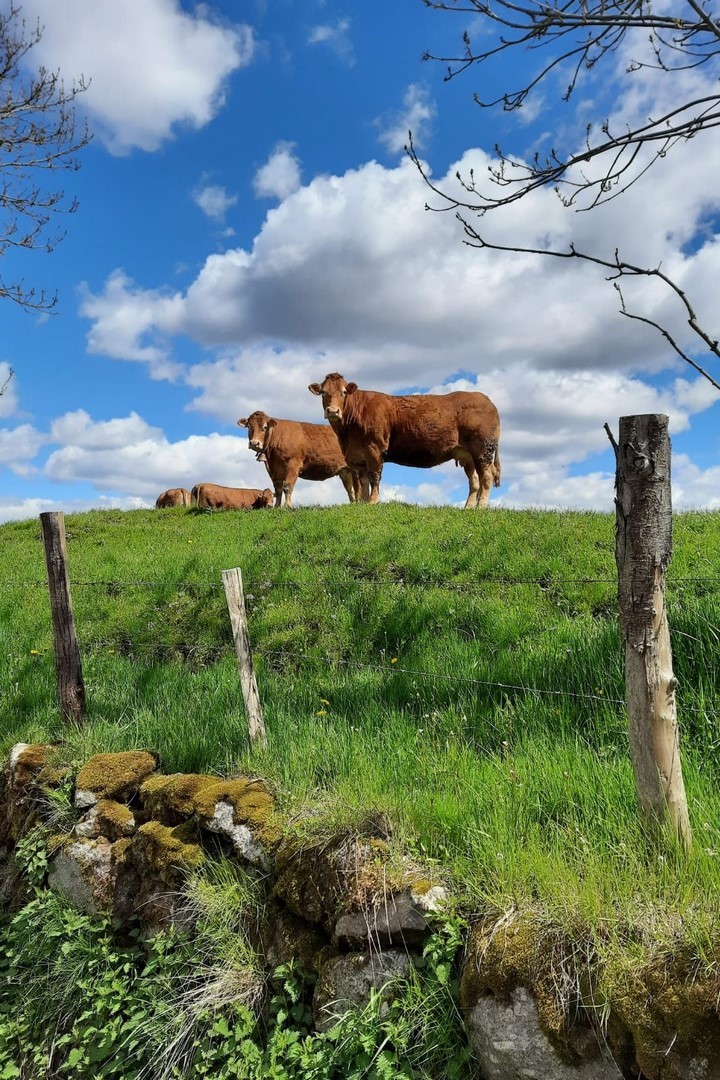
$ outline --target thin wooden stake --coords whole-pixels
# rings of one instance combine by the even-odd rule
[[[61,712],[64,718],[82,724],[85,714],[85,692],[79,648],[75,629],[71,599],[64,518],[63,512],[46,512],[40,514],[40,519],[45,552],[54,636],[54,649],[57,681]]]
[[[671,458],[667,416],[659,414],[621,417],[617,443],[606,426],[616,455],[616,548],[620,629],[625,649],[625,670],[630,749],[639,801],[646,820],[655,827],[668,826],[684,849],[691,848],[692,838],[681,766],[676,708],[677,681],[673,673],[670,637],[665,600],[665,574],[672,553]]]
[[[222,571],[222,579],[232,626],[241,685],[245,706],[251,743],[255,745],[259,743],[263,748],[267,748],[267,738],[262,710],[255,677],[248,631],[241,572],[239,568]]]

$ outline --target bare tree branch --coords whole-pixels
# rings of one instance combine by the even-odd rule
[[[64,234],[47,230],[55,215],[74,213],[78,202],[66,198],[63,190],[49,189],[34,178],[48,172],[76,170],[79,166],[76,154],[89,143],[90,137],[86,126],[77,127],[75,113],[75,100],[88,86],[82,78],[67,90],[58,73],[40,66],[36,74],[27,74],[28,55],[41,39],[43,30],[39,23],[29,32],[23,19],[21,6],[11,1],[9,8],[0,15],[0,258],[13,249],[52,251]],[[25,287],[23,281],[8,283],[0,274],[0,298],[8,298],[27,310],[48,311],[55,305],[57,297]]]
[[[0,387],[0,397],[4,395],[10,382],[15,374],[13,369],[9,368],[7,376],[5,380]]]
[[[465,231],[465,244],[479,248],[581,260],[607,269],[621,299],[620,314],[657,329],[676,354],[720,390],[720,383],[686,351],[662,324],[628,310],[617,279],[646,277],[660,281],[683,307],[689,328],[713,359],[720,359],[719,342],[702,328],[684,290],[657,266],[639,266],[622,258],[617,249],[612,259],[581,250],[571,243],[567,249],[490,241],[470,219],[510,205],[539,190],[553,188],[566,208],[587,212],[614,199],[644,179],[657,162],[692,139],[720,127],[720,89],[675,102],[672,107],[616,130],[610,119],[587,124],[583,146],[566,153],[554,146],[524,162],[495,146],[497,162],[479,182],[471,169],[467,176],[456,174],[461,194],[453,195],[433,185],[410,140],[406,150],[440,204],[427,209],[455,212]],[[476,51],[467,31],[463,35],[464,50],[452,58],[425,54],[425,58],[447,63],[446,81],[514,50],[543,54],[539,67],[522,66],[529,74],[526,83],[487,101],[475,95],[474,101],[483,109],[500,107],[509,112],[521,109],[531,94],[566,67],[569,77],[563,99],[568,102],[583,76],[639,35],[650,47],[651,59],[633,60],[625,68],[628,76],[648,66],[667,73],[716,64],[720,56],[720,20],[709,5],[716,0],[675,0],[677,11],[655,11],[648,0],[445,0],[421,0],[429,9],[480,16],[483,47]]]

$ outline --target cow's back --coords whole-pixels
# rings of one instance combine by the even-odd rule
[[[159,495],[155,504],[156,508],[168,508],[182,506],[189,506],[191,502],[191,493],[183,488],[169,489]]]
[[[202,483],[193,488],[193,500],[200,509],[220,510],[247,509],[269,505],[272,500],[272,492],[268,489],[242,489],[222,486],[210,483]]]

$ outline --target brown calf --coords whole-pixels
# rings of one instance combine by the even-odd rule
[[[157,498],[155,504],[156,508],[164,508],[182,506],[191,506],[191,494],[187,489],[181,488],[171,488],[160,494]]]
[[[248,417],[239,419],[238,426],[248,429],[249,448],[257,453],[259,459],[264,461],[275,491],[275,507],[281,507],[283,494],[286,508],[292,508],[292,493],[298,478],[320,481],[339,476],[351,502],[356,500],[356,480],[344,457],[338,439],[333,430],[325,425],[272,418],[258,409]]]
[[[248,489],[227,487],[209,483],[202,483],[193,487],[191,495],[193,504],[203,509],[220,510],[236,510],[259,509],[271,506],[273,499],[273,493],[269,488],[263,489]]]
[[[347,383],[339,373],[326,375],[324,382],[310,384],[309,391],[322,398],[324,414],[337,434],[347,461],[354,468],[367,468],[370,488],[369,502],[377,502],[384,461],[412,467],[428,468],[453,459],[464,468],[469,482],[469,492],[464,508],[487,507],[491,486],[500,484],[499,436],[500,422],[496,406],[483,393],[458,391],[442,395],[393,396],[378,392],[359,390],[354,382]]]

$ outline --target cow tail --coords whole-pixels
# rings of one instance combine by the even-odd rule
[[[496,447],[493,467],[494,486],[496,487],[500,486],[501,480],[501,466],[499,452],[499,441]]]

